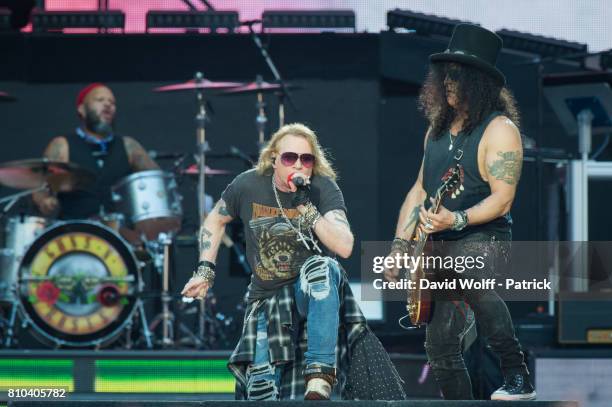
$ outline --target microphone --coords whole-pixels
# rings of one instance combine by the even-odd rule
[[[304,187],[306,186],[306,182],[304,178],[302,177],[298,177],[294,178],[294,175],[297,173],[291,173],[288,177],[287,182],[293,182],[296,187]]]

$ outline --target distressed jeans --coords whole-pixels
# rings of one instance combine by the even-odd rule
[[[327,257],[313,256],[307,261],[294,285],[295,301],[297,310],[301,320],[309,321],[307,328],[307,351],[305,355],[306,366],[314,364],[336,367],[336,348],[339,319],[339,310],[340,302],[338,290],[341,280],[341,270],[336,260]],[[279,396],[281,368],[270,363],[267,329],[268,325],[265,310],[260,309],[258,313],[257,336],[254,360],[247,370],[247,391],[249,400],[277,400]]]
[[[462,355],[462,343],[465,325],[465,318],[458,309],[455,303],[448,298],[435,299],[433,318],[427,325],[425,348],[433,373],[445,399],[473,399],[470,379]],[[462,290],[458,296],[470,306],[480,327],[479,335],[482,335],[495,354],[500,358],[502,371],[506,375],[517,373],[528,374],[521,347],[515,335],[511,317],[506,304],[494,290]],[[509,248],[509,234],[491,232],[481,233],[472,234],[457,242],[452,242],[447,255],[467,255],[476,256],[484,254],[492,266],[501,266],[508,261],[505,257]],[[490,274],[494,274],[496,270],[484,270]],[[469,274],[465,278],[477,277]]]

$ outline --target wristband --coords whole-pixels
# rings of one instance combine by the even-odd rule
[[[203,266],[205,266],[210,267],[214,271],[216,266],[215,263],[205,260],[201,260],[198,264],[198,267]]]
[[[453,212],[455,217],[454,218],[453,225],[451,226],[451,230],[456,231],[460,231],[464,229],[466,227],[468,223],[468,219],[466,211],[460,210],[461,211],[457,211]]]
[[[391,251],[394,251],[403,253],[407,253],[411,251],[412,246],[411,242],[405,239],[399,237],[395,237],[393,241],[391,247]]]

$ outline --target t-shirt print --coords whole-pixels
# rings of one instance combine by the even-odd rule
[[[255,258],[256,264],[254,270],[258,277],[264,281],[291,279],[297,275],[302,264],[311,254],[302,242],[298,240],[297,233],[287,224],[278,207],[273,207],[252,203],[252,218],[249,222],[249,226],[257,243],[258,251]],[[294,228],[298,228],[297,218],[300,213],[295,209],[284,209],[285,214],[291,221]]]

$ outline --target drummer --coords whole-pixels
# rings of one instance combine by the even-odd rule
[[[114,95],[109,87],[101,83],[92,83],[81,90],[76,97],[76,109],[81,124],[66,136],[60,136],[52,139],[44,152],[44,157],[54,161],[74,163],[96,174],[95,182],[84,190],[61,192],[55,196],[47,192],[36,193],[33,199],[40,212],[46,216],[57,216],[61,219],[84,219],[93,217],[105,212],[112,212],[111,187],[121,179],[131,173],[146,170],[159,169],[158,165],[150,158],[142,146],[133,138],[115,134],[114,123],[116,111],[116,103]]]

